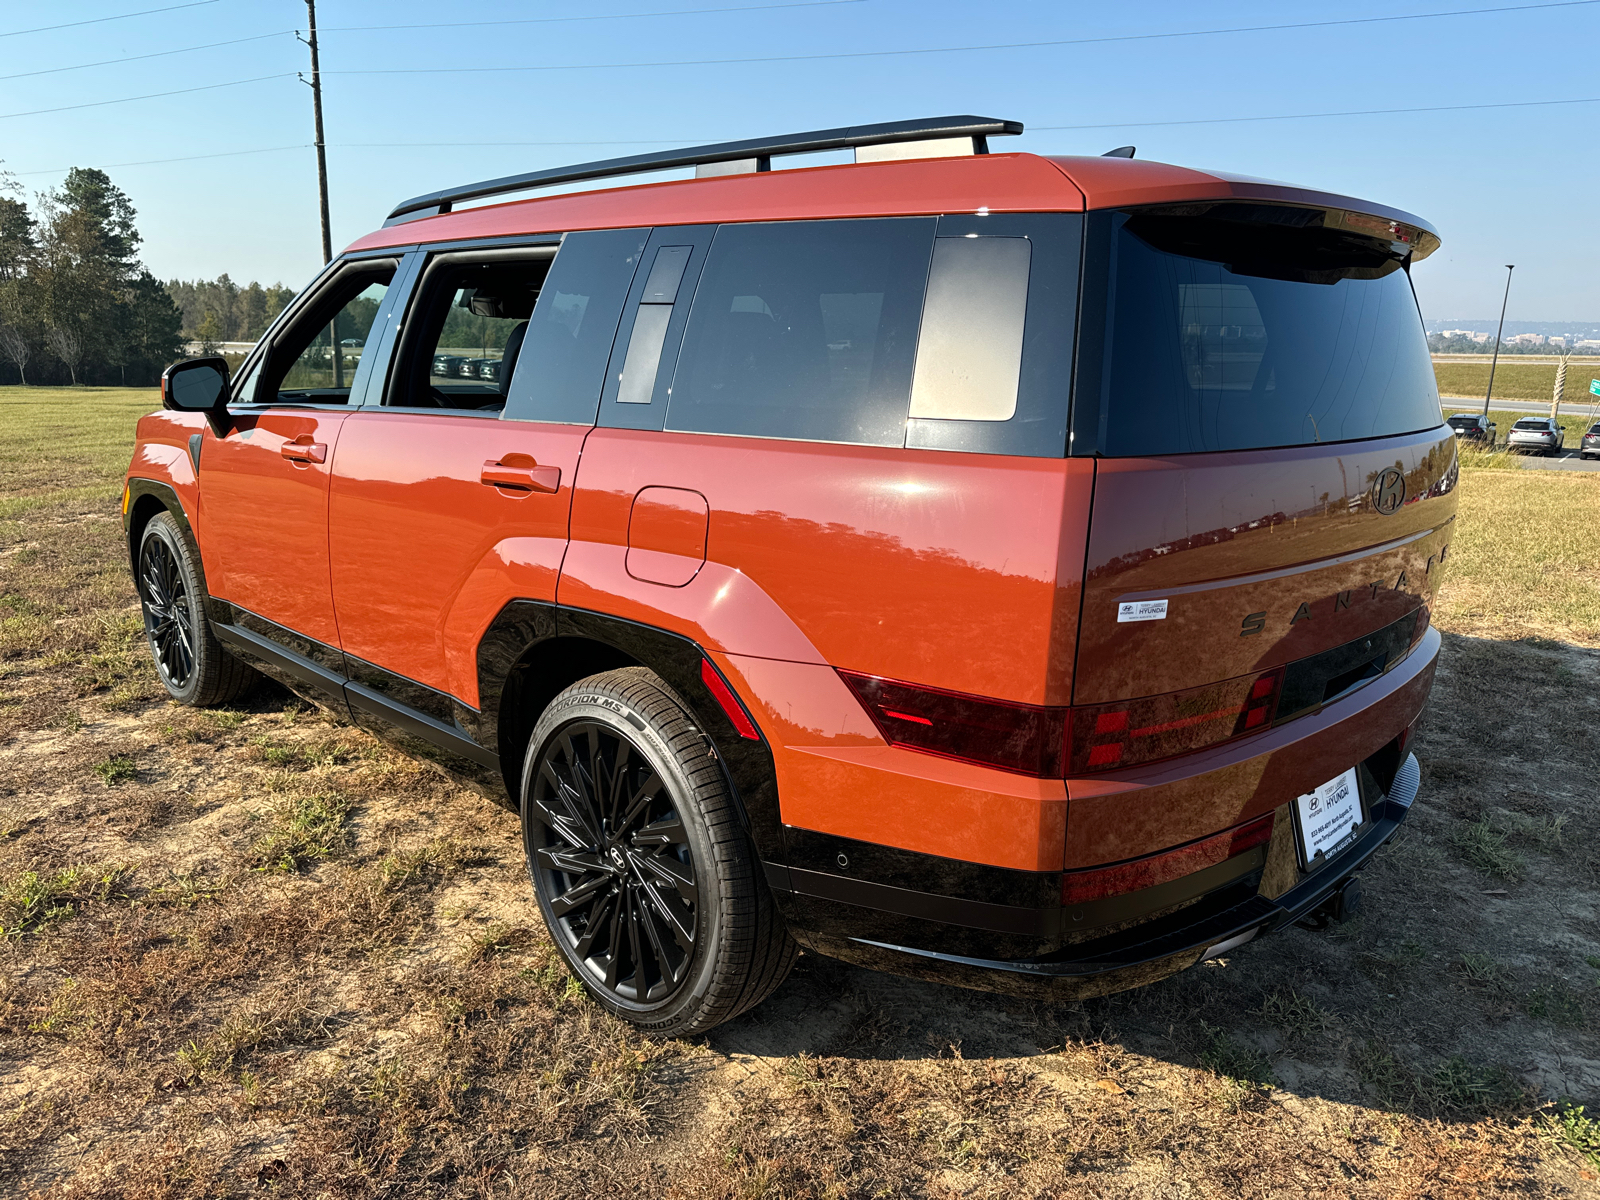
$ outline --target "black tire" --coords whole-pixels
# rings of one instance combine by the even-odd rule
[[[227,651],[215,638],[206,615],[206,594],[196,565],[197,551],[170,513],[162,512],[149,520],[140,537],[136,578],[148,645],[159,676],[170,696],[182,705],[201,706],[225,704],[242,698],[260,678],[256,671]]]
[[[711,743],[660,678],[642,667],[590,676],[559,694],[542,713],[533,731],[521,776],[522,824],[528,869],[546,925],[572,972],[603,1007],[650,1033],[666,1036],[690,1035],[711,1029],[762,1002],[784,981],[797,956]]]

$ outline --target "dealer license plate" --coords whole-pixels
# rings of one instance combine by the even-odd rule
[[[1356,769],[1351,769],[1297,798],[1295,807],[1296,823],[1299,835],[1302,864],[1308,869],[1315,869],[1355,837],[1364,817]]]

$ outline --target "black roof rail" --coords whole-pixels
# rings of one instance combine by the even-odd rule
[[[754,159],[756,171],[769,170],[771,156],[926,140],[973,137],[975,153],[988,153],[986,137],[1022,134],[1023,123],[967,115],[920,119],[832,129],[650,153],[524,173],[438,191],[404,201],[391,212],[385,226],[451,211],[456,203],[520,190],[650,171]]]

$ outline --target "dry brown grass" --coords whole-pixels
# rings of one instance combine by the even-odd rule
[[[0,1050],[0,1194],[159,1200],[223,1197],[572,1196],[1460,1196],[1595,1195],[1600,1133],[1572,1104],[1600,1100],[1600,1047],[1594,1005],[1600,962],[1596,701],[1600,657],[1560,615],[1586,611],[1559,580],[1594,564],[1562,559],[1525,596],[1541,637],[1491,641],[1453,589],[1485,588],[1493,539],[1467,534],[1521,494],[1470,479],[1441,623],[1449,643],[1430,715],[1417,739],[1428,781],[1412,823],[1365,877],[1372,916],[1322,934],[1293,929],[1152,988],[1082,1004],[1043,1005],[914,983],[807,956],[766,1006],[702,1039],[655,1043],[599,1012],[563,970],[530,903],[514,821],[480,799],[275,690],[234,711],[181,710],[160,699],[138,639],[115,516],[117,465],[64,451],[19,485],[30,504],[0,526],[0,588],[9,612],[38,620],[0,647]],[[56,445],[93,441],[65,420]]]

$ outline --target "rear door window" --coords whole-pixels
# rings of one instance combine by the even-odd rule
[[[726,225],[719,228],[700,276],[671,387],[665,424],[668,430],[887,446],[904,445],[918,335],[936,223],[932,217]]]
[[[564,240],[540,292],[522,344],[521,358],[537,367],[511,376],[504,414],[506,418],[585,424],[594,424],[608,360],[628,292],[650,231],[634,229],[570,233]]]
[[[1088,283],[1105,303],[1104,360],[1088,359],[1099,387],[1081,390],[1076,404],[1098,418],[1100,450],[1116,457],[1264,448],[1374,438],[1438,427],[1442,416],[1423,327],[1407,274],[1390,244],[1319,226],[1320,212],[1253,205],[1236,209],[1216,205],[1206,213],[1137,211],[1096,217],[1089,255],[1103,264],[1105,275]],[[1094,423],[1075,418],[1075,432]]]

